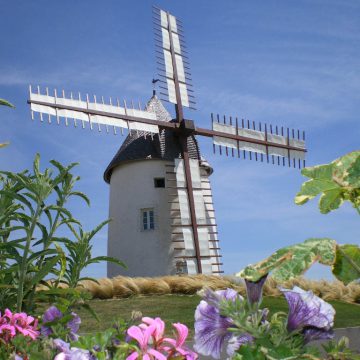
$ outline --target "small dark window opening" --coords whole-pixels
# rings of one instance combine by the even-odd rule
[[[165,188],[165,178],[154,178],[154,184],[155,188]]]

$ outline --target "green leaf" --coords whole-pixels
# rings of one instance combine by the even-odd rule
[[[100,320],[97,314],[93,308],[87,303],[83,303],[82,305],[81,303],[81,307],[82,307],[86,310],[99,322],[100,322]]]
[[[285,281],[299,276],[305,272],[311,265],[317,261],[322,264],[327,265],[332,265],[335,263],[336,243],[333,239],[326,238],[315,239],[309,239],[302,243],[286,247],[279,250],[265,260],[261,261],[256,264],[248,266],[241,271],[236,275],[252,281],[257,281],[264,276],[272,272],[272,277],[278,281]]]
[[[309,200],[320,194],[319,207],[321,213],[325,214],[340,207],[344,200],[350,201],[360,214],[360,151],[354,151],[339,158],[328,164],[305,168],[302,170],[302,174],[311,179],[302,184],[300,191],[295,198],[296,205],[303,205]]]
[[[6,100],[2,99],[0,99],[0,105],[7,106],[13,108],[15,108],[15,106]]]
[[[88,263],[88,264],[97,263],[102,261],[111,262],[120,266],[124,268],[128,268],[127,267],[123,262],[116,258],[107,256],[97,256],[99,257],[92,258]]]
[[[338,245],[336,251],[336,259],[332,271],[335,276],[341,281],[347,285],[349,283],[360,278],[360,249],[358,245],[345,244],[347,245]]]
[[[333,179],[334,181],[344,187],[348,187],[359,188],[360,186],[360,151],[355,151],[345,155],[338,159],[334,161]]]
[[[31,286],[35,285],[48,275],[53,269],[59,260],[59,256],[57,256],[47,261],[42,267],[35,275],[31,280],[30,283]]]
[[[342,195],[342,191],[341,187],[336,189],[330,190],[323,193],[320,198],[319,203],[319,207],[320,211],[322,214],[326,214],[333,210],[337,209],[341,205],[343,201]]]

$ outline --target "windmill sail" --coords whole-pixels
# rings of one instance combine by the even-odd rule
[[[217,229],[210,185],[210,183],[204,169],[200,168],[198,159],[190,159],[190,168],[196,216],[197,232],[197,238],[198,244],[196,244],[191,220],[189,199],[186,187],[186,182],[184,164],[184,160],[180,159],[176,159],[167,179],[167,182],[175,184],[172,189],[172,193],[171,209],[173,214],[172,219],[173,230],[172,231],[172,238],[174,245],[174,258],[179,259],[185,262],[188,274],[198,274],[198,260],[201,264],[202,273],[207,274],[217,274],[222,272],[220,260],[221,256],[219,251],[217,235]]]
[[[230,124],[226,124],[226,116],[221,124],[219,117],[218,115],[216,121],[212,115],[212,132],[205,129],[197,129],[196,133],[200,135],[212,136],[215,151],[215,145],[219,146],[220,154],[222,154],[222,147],[228,156],[230,148],[233,157],[235,149],[239,158],[242,154],[246,159],[246,152],[251,160],[253,156],[258,161],[258,154],[260,160],[275,163],[275,157],[278,164],[287,162],[291,166],[299,165],[299,168],[305,165],[305,155],[306,151],[305,140],[305,132],[296,131],[282,128],[258,124],[257,130],[254,121],[250,127],[250,122],[242,120],[240,125],[236,117],[235,125],[230,117]]]
[[[159,75],[164,86],[160,86],[161,89],[166,90],[166,93],[160,93],[166,96],[166,100],[172,103],[184,106],[192,108],[195,103],[192,93],[189,75],[189,66],[185,52],[184,40],[182,34],[182,27],[180,21],[168,12],[154,7],[154,16],[155,34],[158,38],[156,40],[156,46],[161,50],[158,51],[160,63]]]
[[[156,115],[149,111],[139,109],[129,108],[125,106],[121,107],[118,101],[116,106],[111,103],[106,105],[102,99],[102,103],[98,103],[95,96],[93,101],[89,101],[89,96],[86,97],[86,101],[82,100],[80,94],[77,100],[72,97],[67,98],[63,92],[62,97],[58,97],[56,91],[54,91],[54,96],[50,96],[47,90],[45,95],[41,93],[39,87],[37,93],[33,93],[30,86],[29,102],[31,106],[31,111],[40,113],[40,119],[43,120],[43,114],[48,114],[49,124],[54,116],[59,124],[60,118],[64,118],[67,126],[69,119],[73,119],[75,124],[77,119],[82,122],[83,127],[88,123],[91,129],[93,124],[108,126],[113,126],[115,132],[115,128],[121,128],[131,130],[144,131],[152,133],[158,133],[160,128],[156,124]],[[155,124],[151,124],[152,120]]]

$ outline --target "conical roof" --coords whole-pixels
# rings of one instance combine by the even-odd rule
[[[176,158],[181,158],[181,147],[178,139],[172,130],[164,129],[158,134],[154,134],[142,131],[134,131],[130,132],[114,157],[104,172],[104,180],[109,184],[112,172],[115,167],[125,163],[140,160],[150,160],[154,159],[173,160]],[[162,121],[169,122],[173,121],[170,115],[156,95],[153,95],[146,106],[146,110],[156,113],[157,120]],[[197,140],[194,135],[188,138],[188,149],[190,158],[200,160],[211,175],[212,169],[205,160],[201,157]]]

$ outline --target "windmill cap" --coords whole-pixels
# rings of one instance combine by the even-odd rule
[[[112,171],[116,167],[130,162],[142,160],[165,160],[172,161],[177,158],[181,158],[181,146],[178,139],[172,130],[164,129],[158,134],[154,134],[142,131],[133,131],[129,133],[118,151],[104,172],[104,178],[105,182],[110,183]],[[162,121],[169,122],[173,121],[170,115],[156,95],[153,95],[146,106],[146,110],[156,113],[157,120]],[[206,160],[201,156],[198,143],[194,135],[187,138],[188,143],[189,157],[200,161],[200,166],[203,166],[210,176],[213,170]]]

